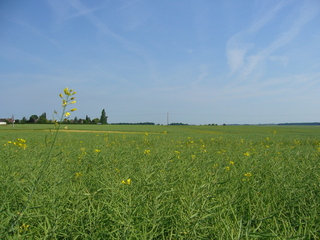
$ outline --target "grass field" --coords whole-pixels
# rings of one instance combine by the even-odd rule
[[[128,125],[74,125],[62,126],[55,140],[56,131],[53,125],[30,124],[0,127],[0,239],[320,239],[320,127],[316,126],[150,126]]]

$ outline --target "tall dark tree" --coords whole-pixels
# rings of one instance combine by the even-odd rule
[[[47,123],[48,121],[46,117],[46,113],[44,113],[41,115],[40,116],[37,122],[38,123]]]
[[[86,117],[86,118],[84,122],[84,123],[88,124],[91,123],[91,119],[90,118],[87,114]]]
[[[78,116],[75,116],[73,122],[74,123],[78,123],[79,121],[77,117]]]
[[[101,113],[100,122],[102,124],[107,124],[107,118],[106,113],[104,108]]]
[[[27,118],[25,117],[23,117],[21,121],[22,124],[23,122],[23,124],[27,122]]]

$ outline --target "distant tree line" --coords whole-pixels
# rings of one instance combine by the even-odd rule
[[[155,125],[155,123],[151,122],[140,122],[138,123],[113,123],[111,124],[118,125]]]
[[[276,125],[320,125],[320,122],[312,122],[308,123],[280,123]]]
[[[100,118],[95,118],[91,120],[91,119],[87,114],[85,118],[79,118],[76,116],[72,119],[68,118],[64,119],[62,123],[73,124],[108,124],[107,121],[108,115],[107,117],[106,113],[104,108],[101,113],[101,114]],[[42,113],[40,116],[36,115],[35,114],[30,116],[28,120],[25,116],[21,119],[15,119],[15,123],[19,123],[24,124],[28,123],[37,124],[42,124],[53,123],[57,120],[51,119],[47,119],[47,117],[46,113]]]
[[[171,123],[168,125],[187,125],[189,124],[181,123]]]

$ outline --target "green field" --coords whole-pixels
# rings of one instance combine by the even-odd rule
[[[18,124],[13,127],[0,125],[0,239],[266,239],[320,239],[320,126],[152,126],[128,125],[63,125],[57,136],[53,125],[45,124]]]

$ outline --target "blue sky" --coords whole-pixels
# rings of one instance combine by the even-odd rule
[[[106,110],[110,123],[123,122],[151,122],[166,124],[169,111],[169,121],[196,124],[216,123],[221,124],[246,123],[251,124],[289,122],[311,122],[320,121],[320,0],[246,0],[242,1],[234,0],[169,0],[63,0],[16,0],[0,2],[0,118],[9,117],[14,114],[16,118],[29,117],[34,114],[41,115],[44,111],[50,119],[54,110],[61,111],[59,94],[66,86],[77,91],[77,110],[70,118],[100,117],[102,109]]]

